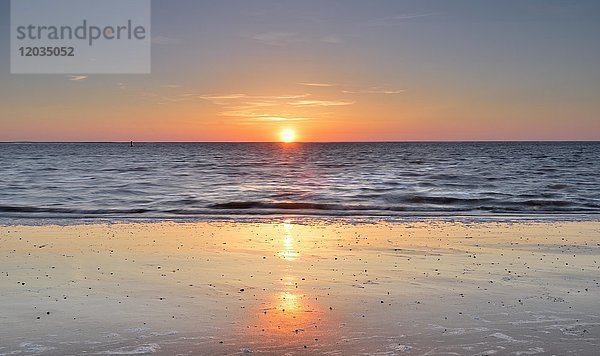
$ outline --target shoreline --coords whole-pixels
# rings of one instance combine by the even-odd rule
[[[600,348],[599,282],[596,276],[600,267],[600,222],[468,222],[426,221],[356,224],[318,220],[304,221],[287,218],[276,222],[180,222],[0,227],[0,301],[0,354],[77,354],[84,351],[97,354],[169,354],[190,352],[212,354],[281,353],[379,353],[384,354],[505,353],[532,354],[548,352],[587,355]]]
[[[206,223],[279,223],[291,219],[298,223],[311,223],[374,224],[431,223],[441,222],[446,223],[539,223],[570,222],[600,222],[600,213],[524,213],[510,214],[506,213],[478,214],[418,213],[398,215],[350,215],[304,214],[292,212],[279,212],[270,214],[203,214],[194,216],[164,217],[100,217],[96,216],[80,217],[68,217],[10,216],[0,217],[0,227],[19,226],[68,226],[101,225],[152,224],[166,224],[170,223],[183,224]]]

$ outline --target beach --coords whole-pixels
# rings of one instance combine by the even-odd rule
[[[74,354],[353,354],[566,354],[591,355],[600,347],[600,289],[598,277],[600,266],[600,222],[590,219],[586,221],[513,221],[489,222],[428,220],[358,223],[340,220],[294,218],[243,222],[179,222],[72,225],[8,226],[0,227],[0,355],[27,354],[67,355]]]
[[[1,52],[0,71],[0,356],[141,355],[564,355],[600,356],[600,1],[539,1],[280,0],[160,1],[9,0],[0,3]]]

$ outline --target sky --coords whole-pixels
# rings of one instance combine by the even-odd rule
[[[152,0],[152,74],[110,74],[68,75],[10,74],[10,1],[0,1],[0,141],[276,141],[283,130],[293,130],[300,141],[461,141],[494,140],[600,140],[600,1],[566,0],[413,0],[202,0]]]

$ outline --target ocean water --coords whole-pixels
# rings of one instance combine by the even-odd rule
[[[133,148],[127,143],[49,144],[0,144],[0,219],[10,222],[19,219],[192,219],[210,216],[277,216],[286,214],[341,216],[403,216],[422,215],[465,216],[540,214],[544,215],[573,214],[600,214],[600,143],[524,143],[304,143],[289,144],[269,143],[138,143]]]

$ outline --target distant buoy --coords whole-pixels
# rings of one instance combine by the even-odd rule
[[[130,147],[133,147],[133,141],[130,142]]]

